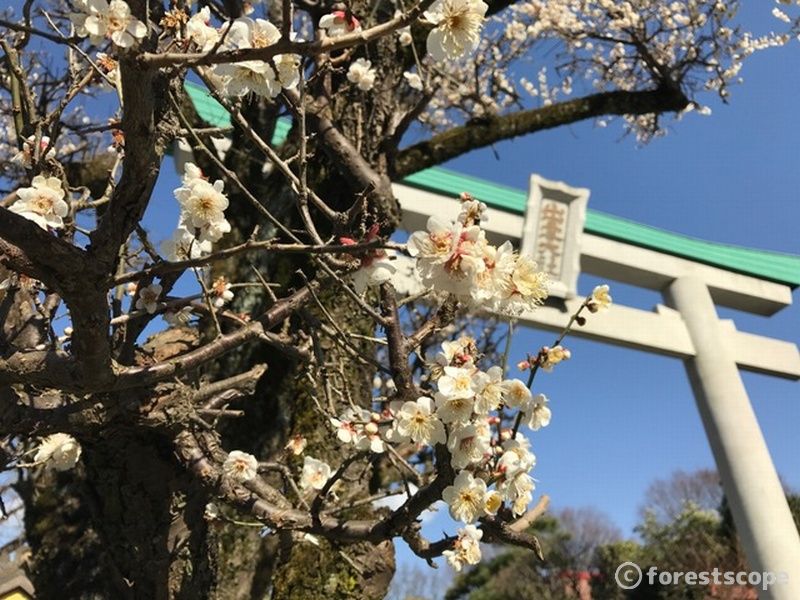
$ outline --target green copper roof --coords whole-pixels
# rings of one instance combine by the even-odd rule
[[[600,236],[617,240],[763,279],[796,287],[800,284],[800,256],[759,250],[706,241],[670,232],[597,211],[588,209],[584,231]],[[456,198],[461,192],[467,192],[492,207],[520,214],[524,214],[528,192],[438,167],[433,167],[419,172],[405,178],[401,183]],[[230,124],[228,112],[200,86],[187,83],[186,88],[200,117],[213,126],[224,127]],[[289,120],[282,120],[278,123],[272,142],[278,144],[284,140],[290,127]]]

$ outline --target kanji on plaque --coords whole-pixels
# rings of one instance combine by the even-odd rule
[[[521,252],[533,256],[541,268],[551,276],[550,294],[555,297],[570,298],[575,295],[580,266],[580,241],[585,220],[586,208],[590,192],[584,188],[574,188],[561,182],[547,180],[537,175],[532,174],[524,224]]]

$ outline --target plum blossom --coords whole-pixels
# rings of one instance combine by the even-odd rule
[[[361,27],[359,21],[352,15],[344,11],[339,10],[323,16],[319,22],[319,27],[325,30],[327,36],[332,38],[341,36],[346,34],[360,31]]]
[[[464,423],[469,421],[474,409],[474,401],[473,397],[456,396],[450,396],[437,392],[436,396],[437,414],[442,421],[446,423]]]
[[[480,35],[488,5],[481,0],[436,0],[425,13],[425,18],[436,26],[429,34],[427,40],[427,50],[435,61],[455,60],[474,51],[480,42]]]
[[[484,510],[486,514],[494,515],[497,513],[503,502],[502,494],[495,490],[487,492]]]
[[[413,89],[420,91],[424,90],[424,85],[422,80],[419,74],[411,72],[404,72],[403,75],[407,82],[409,86]]]
[[[544,394],[536,394],[527,404],[524,408],[524,412],[528,418],[527,424],[529,428],[535,431],[547,426],[550,422],[551,418],[551,409],[547,406],[548,400]]]
[[[370,91],[374,86],[376,75],[376,71],[372,66],[371,61],[363,58],[359,58],[350,64],[347,75],[348,80],[356,85],[361,91]]]
[[[331,468],[327,463],[306,455],[304,460],[300,482],[300,488],[305,489],[311,488],[318,490],[323,489],[325,485],[330,478],[331,474]]]
[[[479,478],[475,478],[469,471],[461,471],[456,477],[452,485],[445,488],[442,493],[442,498],[448,505],[450,514],[453,519],[467,523],[471,523],[484,514],[487,490],[486,482]]]
[[[474,410],[476,389],[477,370],[468,368],[461,368],[448,366],[443,369],[444,373],[437,381],[438,391],[436,395],[436,402],[439,416],[445,423],[458,422],[468,422]]]
[[[541,304],[547,296],[547,275],[539,270],[537,264],[529,258],[517,255],[508,241],[498,248],[488,243],[484,232],[478,223],[482,220],[485,205],[465,194],[462,211],[457,222],[448,224],[435,217],[430,217],[427,223],[427,230],[412,233],[407,244],[408,253],[417,260],[416,265],[422,284],[433,290],[450,293],[469,307],[490,309],[504,314],[515,315],[534,308]]]
[[[502,384],[504,391],[503,399],[507,406],[516,408],[524,406],[531,399],[531,392],[527,385],[522,381],[518,379],[511,379],[503,382]]]
[[[293,87],[299,79],[299,58],[292,55],[274,55],[273,60],[275,68],[268,62],[261,60],[249,60],[217,65],[214,73],[224,79],[223,91],[230,96],[243,96],[251,92],[270,98],[276,98],[283,88]],[[280,40],[281,34],[273,24],[263,19],[251,19],[247,17],[240,17],[233,22],[226,38],[226,49],[264,48],[275,44]]]
[[[108,38],[117,46],[123,48],[130,48],[147,35],[147,26],[132,15],[129,5],[123,0],[78,0],[75,5],[79,12],[71,14],[70,18],[75,26],[77,35],[83,37],[88,35],[92,44],[100,44],[104,38]]]
[[[234,298],[234,293],[231,289],[231,284],[223,275],[214,280],[209,291],[212,298],[212,303],[215,308],[221,308],[228,302]]]
[[[139,296],[134,307],[139,310],[144,310],[150,314],[152,314],[157,310],[159,298],[162,292],[162,286],[156,282],[138,290]]]
[[[257,476],[258,466],[258,462],[254,455],[237,450],[229,452],[222,466],[223,475],[233,481],[240,483],[252,480]]]
[[[475,396],[476,374],[475,369],[446,366],[444,369],[444,375],[438,380],[437,384],[439,392],[445,396],[451,397],[455,396],[460,397],[471,398]]]
[[[374,287],[391,280],[396,271],[396,267],[390,261],[388,256],[384,251],[381,255],[365,256],[362,260],[360,268],[352,274],[353,287],[358,294],[363,294],[370,287]]]
[[[65,471],[74,467],[77,463],[81,455],[82,450],[80,445],[74,437],[68,434],[62,433],[55,433],[42,439],[35,455],[34,460],[35,463],[45,463],[49,466],[58,471]]]
[[[498,468],[503,473],[505,478],[510,478],[521,472],[527,473],[536,465],[536,457],[530,450],[530,442],[521,433],[517,433],[516,437],[504,441],[502,445],[503,453],[498,462]]]
[[[512,503],[512,512],[516,515],[520,515],[524,513],[533,496],[532,492],[536,488],[532,477],[526,472],[520,471],[511,477],[504,480],[498,484],[498,490],[504,497],[504,499]]]
[[[397,430],[399,434],[410,439],[416,443],[430,445],[446,443],[446,435],[444,427],[441,421],[434,413],[433,400],[429,397],[422,396],[415,401],[405,402],[397,415]]]
[[[548,295],[548,278],[547,274],[539,270],[537,263],[528,257],[518,256],[510,277],[502,284],[501,302],[505,309],[512,314],[517,314],[525,310],[529,310],[543,303]]]
[[[413,37],[411,33],[410,26],[399,29],[398,32],[398,40],[401,46],[408,46],[413,43]]]
[[[331,418],[330,421],[336,430],[337,438],[345,444],[353,444],[358,450],[369,450],[376,453],[381,453],[385,451],[385,444],[381,436],[378,425],[381,417],[376,413],[372,413],[365,409],[349,408],[337,418]]]
[[[167,261],[174,262],[200,258],[212,251],[212,244],[210,240],[201,240],[195,237],[195,235],[183,226],[179,226],[173,233],[173,237],[161,243],[161,250]]]
[[[503,401],[505,390],[503,384],[503,369],[499,366],[493,366],[485,372],[479,372],[475,377],[476,400],[474,410],[480,414],[488,414],[489,412],[497,409]]]
[[[303,453],[308,443],[307,439],[303,436],[298,434],[293,436],[285,446],[285,449],[290,451],[293,455],[297,456]]]
[[[63,227],[63,217],[67,216],[69,208],[64,198],[65,194],[61,180],[55,177],[46,177],[41,174],[33,178],[31,187],[19,188],[16,193],[18,199],[8,209],[32,221],[43,229],[51,228],[56,229]]]
[[[485,269],[485,264],[481,256],[480,247],[485,241],[482,237],[480,227],[464,227],[459,224],[446,224],[433,215],[428,219],[426,232],[413,232],[408,241],[408,252],[417,259],[417,267],[424,284],[435,290],[445,291],[462,295],[468,295],[475,274]]]
[[[209,7],[205,6],[189,19],[185,28],[187,39],[192,41],[203,51],[210,50],[220,40],[220,33],[215,27],[211,26],[211,16]]]
[[[593,313],[600,311],[598,310],[606,309],[612,304],[612,298],[609,293],[609,287],[606,283],[595,287],[590,297],[586,302],[586,305],[589,311]]]
[[[478,352],[477,345],[473,337],[467,335],[463,335],[455,340],[442,342],[442,351],[436,354],[435,361],[442,366],[472,367],[477,356]]]
[[[488,430],[474,423],[458,426],[452,429],[448,439],[448,448],[451,453],[451,464],[456,469],[463,469],[472,464],[479,463],[490,450],[490,438]]]
[[[391,280],[397,270],[390,260],[390,256],[385,250],[378,248],[366,252],[360,256],[360,262],[359,269],[352,274],[353,285],[357,293],[363,294],[368,287],[376,286]],[[369,230],[363,242],[372,242],[379,239],[379,225],[375,224]],[[340,237],[340,242],[344,245],[356,245],[357,241],[349,237]]]
[[[443,554],[447,561],[455,570],[460,572],[464,564],[474,565],[479,563],[481,559],[480,541],[484,532],[473,525],[467,525],[462,529],[458,529],[458,537],[454,544],[453,549],[444,551]]]
[[[546,346],[542,348],[539,359],[541,367],[545,372],[551,372],[554,367],[561,362],[570,358],[571,354],[569,350],[560,345],[557,345],[551,348]]]
[[[174,190],[174,194],[181,208],[179,226],[190,232],[195,231],[200,242],[216,242],[231,229],[230,223],[225,219],[224,212],[228,207],[229,203],[227,196],[223,193],[224,183],[219,179],[212,184],[203,176],[201,171],[192,163],[186,163],[185,168],[185,173],[182,179],[182,186]],[[177,251],[179,247],[176,243],[174,247]],[[201,256],[204,250],[199,249]],[[182,236],[179,241],[184,241]]]

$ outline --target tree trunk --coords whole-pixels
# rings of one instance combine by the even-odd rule
[[[33,552],[32,573],[38,597],[170,599],[187,598],[302,600],[306,598],[377,600],[385,597],[395,569],[393,542],[334,546],[321,539],[318,546],[298,535],[262,533],[257,528],[207,521],[202,516],[209,498],[176,463],[169,436],[145,435],[133,428],[103,432],[99,439],[83,440],[85,471],[59,475],[56,486],[51,473],[30,482],[27,506],[28,539]],[[222,424],[224,449],[249,451],[265,461],[286,461],[296,474],[303,459],[285,455],[283,447],[291,435],[303,435],[309,442],[305,454],[335,464],[353,448],[343,448],[311,397],[321,383],[303,376],[303,369],[279,350],[254,343],[228,355],[205,369],[215,379],[231,376],[260,363],[268,366],[253,396],[237,400],[229,408],[245,410],[247,417]],[[366,94],[348,85],[342,72],[320,77],[312,94],[329,99],[328,116],[379,175],[386,177],[389,161],[385,144],[396,123],[397,101],[394,89],[402,80],[408,53],[391,37],[373,46],[369,57],[382,76],[383,94]],[[225,160],[249,189],[289,227],[300,227],[295,197],[281,174],[262,175],[259,153],[240,131],[234,131],[234,143]],[[352,206],[363,191],[318,144],[310,144],[309,186],[336,210]],[[248,256],[232,260],[221,270],[233,281],[253,281],[254,265],[270,280],[294,286],[301,283],[295,272],[301,267],[311,279],[315,269],[304,259]],[[365,408],[371,407],[373,368],[365,368],[337,345],[322,338],[326,367],[346,384],[355,403]],[[340,291],[328,284],[319,301],[341,328],[368,336],[374,335],[374,322]],[[265,224],[230,181],[225,183],[232,205],[227,212],[234,229],[221,243],[231,245],[250,237],[254,226]],[[363,235],[367,226],[377,222],[385,234],[397,226],[397,206],[369,205],[350,231],[336,232],[322,219],[317,220],[322,234]],[[278,114],[275,106],[252,99],[244,111],[254,129],[268,140]],[[239,291],[233,309],[252,314],[268,304],[262,291]],[[369,494],[382,459],[377,456],[371,469],[346,485]],[[209,160],[196,152],[195,159],[212,180],[221,177]],[[374,9],[393,12],[393,6],[374,7],[368,2],[352,2],[353,9],[365,15]],[[307,309],[309,319],[325,320],[323,312],[313,305]],[[288,335],[309,326],[308,322],[290,321]],[[283,154],[290,156],[299,141],[291,135]],[[360,507],[359,516],[370,516],[372,507]],[[261,237],[272,237],[276,232],[264,226]],[[373,350],[362,342],[365,353]]]

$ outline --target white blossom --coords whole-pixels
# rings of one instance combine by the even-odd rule
[[[218,30],[210,24],[211,20],[210,8],[205,6],[189,19],[185,27],[187,39],[191,40],[203,51],[209,50],[219,42],[220,34]]]
[[[492,490],[487,493],[485,503],[485,513],[491,515],[495,515],[498,511],[501,506],[502,506],[503,500],[502,494],[496,490]]]
[[[231,284],[223,275],[214,280],[209,291],[212,298],[212,303],[215,308],[221,308],[228,302],[234,298],[234,294],[231,288]]]
[[[471,398],[475,396],[476,390],[476,375],[477,371],[473,368],[462,368],[450,366],[444,366],[444,373],[437,382],[437,386],[440,394],[450,397],[458,397]]]
[[[44,229],[50,228],[57,229],[63,227],[63,217],[67,216],[69,208],[64,199],[65,195],[61,180],[55,177],[46,177],[40,174],[33,178],[31,187],[19,188],[16,193],[18,199],[8,209],[32,221]]]
[[[499,366],[492,366],[488,371],[477,373],[474,379],[474,385],[476,392],[476,397],[474,411],[480,414],[488,414],[489,412],[497,409],[503,401],[505,390],[503,383],[503,369]]]
[[[471,423],[464,425],[453,427],[448,439],[448,448],[451,453],[451,463],[454,468],[461,469],[481,461],[490,451],[490,437],[485,429],[477,424]]]
[[[437,26],[429,34],[427,40],[427,50],[435,61],[454,60],[474,51],[480,42],[480,35],[488,5],[481,0],[436,0],[425,13],[425,18]]]
[[[420,91],[424,90],[424,85],[422,80],[419,74],[411,72],[404,72],[403,76],[406,80],[409,86],[413,89]]]
[[[254,479],[257,475],[258,467],[258,462],[254,455],[237,450],[229,452],[222,466],[223,475],[233,481],[240,483]]]
[[[510,478],[521,472],[527,473],[536,465],[536,457],[530,450],[530,441],[518,432],[515,437],[504,441],[502,445],[503,453],[500,458],[498,465],[506,478]]]
[[[504,392],[503,398],[506,405],[510,407],[517,408],[524,406],[531,399],[531,392],[527,385],[522,381],[518,379],[511,379],[503,381],[502,385]]]
[[[398,39],[401,46],[410,46],[413,42],[413,37],[409,26],[399,29],[398,32]]]
[[[529,428],[535,431],[547,426],[550,422],[551,418],[551,409],[547,406],[548,400],[544,394],[536,394],[525,406],[524,411],[528,419],[527,423]]]
[[[130,48],[147,35],[147,26],[131,14],[130,6],[123,0],[80,0],[74,4],[79,12],[71,14],[70,18],[75,26],[77,35],[84,37],[88,35],[92,44],[99,44],[106,38],[110,39],[116,46],[123,48]]]
[[[161,243],[161,250],[167,260],[171,262],[175,262],[199,258],[212,252],[212,244],[210,240],[199,240],[193,233],[183,226],[179,226],[173,233],[173,237]]]
[[[231,230],[231,225],[225,217],[225,211],[228,207],[228,197],[223,193],[224,183],[219,179],[212,184],[205,178],[199,168],[192,163],[187,163],[184,168],[185,172],[182,181],[183,185],[174,191],[175,197],[181,208],[180,220],[178,227],[183,228],[190,232],[196,232],[197,238],[202,242],[215,242]],[[180,238],[175,241],[172,254],[177,254],[178,250],[183,247],[188,240],[181,234]],[[201,256],[205,250],[201,248],[198,251]]]
[[[80,445],[74,437],[68,434],[62,433],[56,433],[43,438],[38,448],[34,458],[34,463],[45,463],[58,471],[65,471],[74,467],[77,463],[81,455],[82,450]]]
[[[353,287],[357,293],[362,294],[370,287],[378,286],[383,283],[390,281],[396,273],[396,269],[389,257],[384,251],[370,254],[363,257],[360,268],[352,274]]]
[[[153,314],[157,310],[159,300],[162,290],[162,286],[156,282],[138,290],[139,296],[134,307],[139,310],[146,310],[149,314]]]
[[[546,346],[542,348],[540,359],[541,368],[545,371],[551,372],[554,367],[561,362],[570,358],[571,354],[569,350],[560,345],[557,345],[551,348]]]
[[[285,446],[285,449],[289,450],[293,454],[297,456],[303,453],[308,443],[307,439],[303,436],[298,434],[293,436]]]
[[[331,476],[331,467],[326,463],[309,456],[305,456],[304,460],[300,482],[300,487],[304,489],[312,488],[320,491],[325,485]]]
[[[422,396],[413,402],[409,401],[404,403],[397,415],[397,430],[400,435],[410,438],[414,442],[427,445],[442,444],[446,443],[446,434],[443,424],[434,413],[433,402],[431,398]]]
[[[448,505],[450,514],[453,519],[467,523],[471,523],[484,514],[487,489],[486,484],[481,478],[475,478],[469,471],[461,471],[456,477],[452,485],[445,488],[442,493],[442,498]]]
[[[217,65],[214,72],[224,80],[223,90],[228,96],[242,96],[251,92],[270,98],[276,98],[283,88],[293,87],[299,79],[299,58],[293,55],[274,55],[273,60],[275,68],[268,61],[258,60],[249,60],[226,64]],[[240,17],[233,22],[226,38],[226,48],[231,49],[263,48],[273,45],[279,41],[281,36],[279,30],[271,23],[263,19],[251,19],[247,17]]]
[[[372,66],[371,61],[363,58],[359,58],[350,64],[347,75],[348,80],[355,84],[361,91],[368,91],[372,89],[374,85],[376,77],[376,71]]]
[[[444,551],[443,554],[447,561],[455,570],[460,572],[464,564],[474,565],[479,563],[481,559],[480,541],[484,532],[473,525],[466,525],[463,529],[459,529],[458,533],[458,537],[454,544],[453,549]]]
[[[607,309],[612,303],[612,298],[609,292],[609,287],[606,283],[595,287],[590,297],[586,303],[588,309],[592,312],[596,312],[602,309]]]

